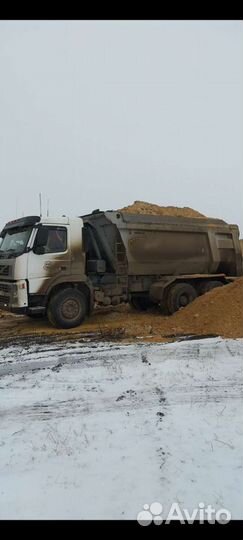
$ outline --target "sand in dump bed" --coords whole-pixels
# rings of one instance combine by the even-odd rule
[[[156,204],[152,204],[147,202],[141,201],[134,201],[134,203],[126,207],[119,209],[121,212],[135,214],[143,214],[168,216],[201,218],[205,216],[197,211],[188,207],[182,207],[182,208],[171,206],[164,207]]]

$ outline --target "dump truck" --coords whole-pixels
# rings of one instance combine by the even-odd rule
[[[172,314],[212,288],[227,284],[243,274],[242,261],[238,226],[229,224],[219,219],[174,217],[170,216],[134,215],[118,211],[104,211],[96,210],[89,214],[74,218],[63,217],[59,218],[28,216],[7,222],[0,235],[0,308],[32,317],[47,316],[52,325],[62,328],[70,328],[80,325],[96,306],[113,306],[128,301],[135,309],[144,310],[156,305],[164,313]]]

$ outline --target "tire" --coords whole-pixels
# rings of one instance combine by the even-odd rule
[[[172,286],[169,290],[167,294],[167,308],[170,315],[177,311],[182,307],[186,307],[190,303],[197,297],[197,292],[195,288],[190,284],[185,282],[180,282],[182,283],[177,283]]]
[[[137,296],[133,296],[130,301],[130,305],[135,309],[138,311],[145,311],[154,305],[148,297]]]
[[[203,283],[201,283],[200,290],[200,294],[202,295],[208,292],[214,288],[219,287],[225,285],[220,281],[214,280],[216,281],[210,280],[212,281],[206,281]]]
[[[65,329],[72,328],[78,326],[82,323],[86,316],[87,312],[87,301],[85,295],[80,290],[76,289],[70,287],[60,291],[53,295],[50,300],[48,305],[47,312],[48,319],[51,324],[56,327]]]

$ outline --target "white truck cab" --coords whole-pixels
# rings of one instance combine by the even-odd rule
[[[81,218],[68,219],[68,217],[56,218],[33,216],[27,216],[7,223],[1,233],[0,252],[0,309],[5,309],[16,313],[20,313],[35,317],[40,316],[48,312],[49,319],[57,326],[68,327],[75,326],[82,321],[91,304],[91,291],[85,272],[85,254],[83,250],[82,237],[83,222]],[[57,310],[52,307],[54,300],[62,292],[63,299],[58,314],[53,313]]]

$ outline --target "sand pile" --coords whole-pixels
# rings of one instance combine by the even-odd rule
[[[185,207],[179,208],[180,207],[169,206],[165,207],[150,203],[142,201],[134,201],[134,203],[126,207],[119,209],[122,212],[128,213],[156,215],[168,216],[185,217],[193,217],[200,218],[205,216],[197,211],[189,207]]]
[[[208,334],[216,334],[225,337],[233,337],[231,338],[243,337],[243,276],[228,285],[217,288],[199,297],[191,304],[173,315],[166,323],[171,328],[175,328],[177,333]]]
[[[126,325],[126,335],[131,336],[137,335],[141,336],[151,334],[151,340],[159,341],[162,338],[175,336],[190,335],[195,335],[199,336],[208,335],[217,335],[227,338],[238,338],[243,337],[243,277],[230,284],[212,290],[204,295],[199,297],[186,307],[180,310],[172,316],[165,317],[157,313],[154,310],[138,315],[127,313],[127,321],[122,323]]]

